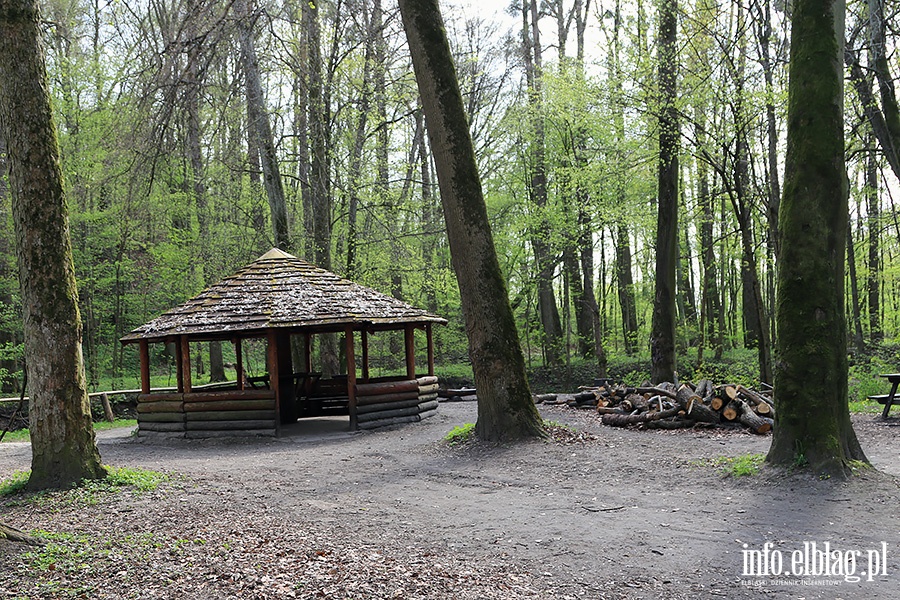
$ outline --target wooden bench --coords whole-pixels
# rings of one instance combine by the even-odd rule
[[[884,395],[876,395],[868,396],[868,399],[876,401],[884,405],[884,409],[882,413],[882,419],[887,419],[891,408],[896,398],[896,394],[898,387],[900,384],[900,374],[895,373],[893,374],[883,374],[879,376],[886,378],[891,384],[891,388],[889,393]]]

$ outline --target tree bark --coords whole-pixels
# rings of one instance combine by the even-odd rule
[[[658,49],[659,99],[659,120],[658,205],[656,243],[656,277],[650,341],[651,355],[651,380],[655,383],[675,380],[675,310],[678,216],[678,164],[679,126],[676,105],[677,50],[676,45],[677,13],[677,0],[662,0],[659,15]]]
[[[868,238],[868,263],[867,296],[869,323],[869,338],[871,342],[879,342],[884,338],[881,325],[880,280],[881,274],[880,243],[881,217],[878,180],[878,161],[874,141],[870,133],[866,137],[866,142],[868,153],[866,163],[866,187]]]
[[[541,419],[531,398],[514,318],[508,299],[506,281],[497,259],[470,134],[451,54],[437,0],[400,0],[400,8],[413,60],[413,64],[425,114],[428,133],[436,166],[453,266],[460,286],[460,294],[475,382],[478,390],[478,416],[475,433],[483,440],[498,441],[544,436]]]
[[[65,197],[55,128],[53,124],[46,70],[41,43],[40,15],[37,0],[0,0],[0,127],[7,135],[10,169],[10,183],[24,321],[25,358],[30,377],[30,398],[29,417],[32,451],[32,470],[28,485],[30,489],[61,488],[106,475],[96,446],[86,385],[81,345],[82,335]]]
[[[253,26],[255,19],[248,6],[249,0],[237,0],[235,7],[238,18],[238,27],[242,64],[244,71],[247,98],[249,135],[254,139],[259,155],[263,178],[269,204],[275,246],[288,251],[292,250],[290,239],[286,201],[268,113],[266,109],[253,33]]]
[[[556,265],[552,257],[551,246],[547,241],[549,237],[549,226],[546,216],[548,200],[545,152],[545,136],[542,95],[542,53],[538,21],[539,14],[537,0],[523,0],[522,6],[524,50],[529,103],[532,114],[533,139],[531,152],[532,160],[529,194],[536,213],[536,224],[530,227],[530,242],[534,253],[537,272],[538,308],[543,331],[543,344],[547,363],[557,367],[562,364],[563,342],[562,326],[553,286],[554,273]]]
[[[766,460],[777,465],[790,465],[805,461],[818,474],[848,476],[852,460],[867,461],[851,425],[848,403],[847,326],[844,309],[844,267],[848,204],[848,184],[844,160],[843,102],[843,31],[845,6],[843,0],[827,4],[811,0],[796,0],[792,17],[785,184],[779,221],[782,234],[781,254],[777,269],[778,287],[776,310],[778,332],[775,381],[777,413],[773,441]]]

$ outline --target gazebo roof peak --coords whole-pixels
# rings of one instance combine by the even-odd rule
[[[347,327],[358,329],[401,329],[407,325],[423,325],[427,323],[447,323],[444,319],[370,288],[358,284],[309,263],[277,248],[273,248],[232,275],[212,285],[196,296],[127,334],[121,341],[127,343],[141,340],[160,341],[186,335],[193,339],[225,339],[235,337],[254,337],[272,329],[315,332],[342,331]]]
[[[279,259],[295,259],[300,260],[294,256],[276,247],[273,247],[257,259],[258,261],[262,260]]]

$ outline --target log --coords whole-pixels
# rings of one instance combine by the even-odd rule
[[[362,413],[357,415],[357,419],[358,423],[379,420],[388,418],[418,415],[420,411],[418,405],[415,406],[368,413]]]
[[[419,418],[420,416],[420,420],[423,420],[437,414],[437,410],[436,409],[434,410],[428,410],[420,413]]]
[[[625,401],[629,402],[633,408],[641,411],[645,411],[649,410],[649,401],[644,395],[640,394],[633,393],[626,396]]]
[[[675,416],[680,412],[680,407],[675,407],[668,410],[653,412],[647,412],[633,415],[627,414],[606,414],[602,416],[602,423],[606,425],[622,427],[666,418]]]
[[[710,407],[716,411],[720,411],[724,407],[726,403],[724,399],[719,396],[712,396],[710,403]]]
[[[357,399],[364,396],[383,395],[394,394],[414,391],[418,395],[419,387],[419,382],[415,379],[409,380],[386,382],[380,382],[356,385],[356,393]]]
[[[418,391],[419,395],[428,394],[433,392],[437,392],[439,388],[438,384],[436,382],[434,383],[425,385],[419,384]]]
[[[45,540],[31,536],[19,530],[4,524],[0,522],[0,539],[5,539],[11,542],[21,543],[34,546],[42,546],[46,544]]]
[[[438,395],[436,391],[431,393],[425,394],[420,394],[417,399],[421,402],[427,401],[436,400],[438,399]]]
[[[142,432],[181,432],[185,431],[185,422],[138,422],[138,428],[139,434]]]
[[[703,398],[709,396],[712,391],[714,387],[713,382],[707,379],[704,379],[699,381],[695,389],[695,393],[699,396]]]
[[[163,422],[176,423],[183,423],[185,420],[185,413],[181,412],[161,412],[157,413],[148,413],[138,414],[138,423],[141,424],[149,422],[155,422],[159,423]]]
[[[275,403],[274,399],[233,400],[194,402],[185,402],[184,409],[186,413],[201,411],[219,411],[242,410],[274,410]]]
[[[400,401],[374,404],[357,405],[357,414],[361,414],[401,408],[405,408],[419,405],[421,399],[417,398]]]
[[[272,420],[244,420],[222,421],[190,421],[185,424],[185,431],[191,431],[203,430],[222,431],[249,430],[256,429],[275,429],[275,422],[273,418]]]
[[[598,406],[596,410],[599,415],[614,414],[625,414],[623,410],[617,407],[612,407]]]
[[[418,406],[420,412],[425,412],[431,410],[436,410],[438,407],[438,400],[430,400],[432,401],[420,402]]]
[[[186,413],[186,422],[211,421],[243,421],[266,420],[274,420],[276,415],[275,410],[254,410],[232,411],[196,411]]]
[[[688,404],[686,412],[689,419],[696,422],[713,423],[720,423],[720,417],[719,413],[706,406],[698,396]]]
[[[438,383],[438,376],[423,376],[416,379],[420,385],[429,385]]]
[[[419,399],[419,393],[417,389],[413,390],[408,390],[403,392],[399,392],[379,394],[357,397],[357,404],[359,405],[387,403],[415,399]]]
[[[555,394],[534,394],[532,397],[535,404],[548,403],[555,403],[558,396]]]
[[[695,391],[685,384],[678,388],[675,399],[682,409],[687,410],[691,403],[696,402],[702,402],[702,398],[694,392]]]
[[[688,419],[675,419],[673,420],[660,420],[652,421],[642,424],[642,427],[646,429],[656,429],[671,430],[695,427],[696,422]]]
[[[110,403],[108,395],[109,394],[103,393],[100,396],[101,403],[105,414],[105,418],[107,422],[115,422],[115,416]]]
[[[358,423],[358,429],[372,429],[381,427],[416,422],[420,421],[421,419],[420,415],[414,415],[410,416],[406,416],[381,419]]]
[[[137,398],[139,404],[145,402],[170,401],[183,401],[185,395],[182,393],[152,393],[150,394],[139,394]]]
[[[771,430],[772,426],[771,420],[758,416],[747,403],[741,400],[737,400],[740,415],[738,420],[755,434],[763,434]]]
[[[753,408],[757,414],[771,418],[774,418],[774,410],[770,404],[765,401],[761,401]]]
[[[598,400],[593,391],[585,391],[574,395],[573,398],[575,402],[580,404],[589,403],[594,403]]]
[[[740,414],[740,408],[738,404],[739,401],[731,400],[724,408],[721,413],[722,418],[728,421],[735,421]]]
[[[230,390],[203,392],[193,392],[183,395],[183,399],[187,403],[217,402],[234,400],[238,401],[258,399],[270,399],[274,400],[275,395],[273,390],[263,389],[249,389],[245,390]]]
[[[245,437],[276,437],[276,432],[275,428],[271,426],[267,428],[251,429],[239,429],[223,431],[213,430],[192,430],[184,432],[184,437],[190,439],[224,438]]]
[[[184,403],[179,401],[161,401],[157,402],[142,402],[137,404],[137,410],[138,414],[153,413],[183,412],[184,407]]]
[[[755,404],[765,403],[770,406],[774,403],[769,399],[764,397],[753,390],[747,388],[742,386],[738,385],[737,388],[738,393]]]

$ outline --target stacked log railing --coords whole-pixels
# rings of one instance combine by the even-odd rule
[[[360,429],[370,429],[384,426],[415,422],[436,414],[438,404],[437,399],[438,384],[436,376],[423,376],[415,379],[371,381],[366,383],[358,383],[355,388],[357,408],[357,424]]]
[[[139,435],[169,434],[177,437],[198,438],[240,435],[276,435],[276,424],[275,393],[270,390],[234,390],[188,393],[155,393],[139,395],[137,407]]]

